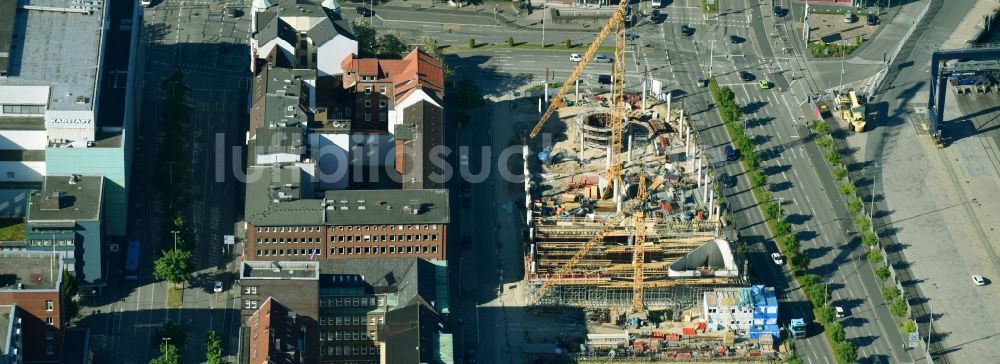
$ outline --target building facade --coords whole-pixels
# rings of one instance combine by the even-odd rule
[[[19,310],[16,304],[11,304],[7,305],[0,305],[0,364],[19,364],[23,363],[23,348],[21,324],[21,320]]]
[[[55,361],[61,358],[63,341],[62,272],[64,267],[57,254],[41,252],[9,252],[0,252],[0,305],[16,305],[22,334],[23,358],[24,362]]]
[[[103,176],[61,175],[47,175],[44,180],[42,191],[30,197],[26,227],[26,249],[33,251],[57,252],[64,260],[67,269],[76,276],[79,281],[89,284],[102,284],[106,282],[105,272],[104,251],[102,244],[104,233],[102,204],[103,190],[106,180]]]
[[[388,363],[416,362],[417,358],[451,358],[452,336],[436,324],[445,322],[442,315],[449,313],[447,266],[444,262],[433,262],[412,258],[385,258],[336,261],[246,261],[241,270],[241,277],[244,323],[263,327],[259,312],[268,302],[277,303],[293,312],[302,339],[301,360],[308,363],[383,363],[384,350],[393,351],[400,359]],[[420,340],[427,343],[419,356],[413,356],[409,341]],[[283,358],[290,358],[289,349],[273,354]],[[426,325],[411,325],[419,314]],[[264,343],[250,343],[250,347],[262,348]],[[400,353],[412,354],[405,361]],[[430,360],[424,362],[449,362],[449,360]],[[264,350],[258,349],[257,363]],[[251,334],[247,340],[261,340]],[[280,314],[276,317],[291,317],[291,314]],[[417,331],[408,330],[415,327],[422,328]]]

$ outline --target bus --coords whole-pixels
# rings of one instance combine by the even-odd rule
[[[125,265],[125,280],[138,280],[139,268],[140,242],[136,240],[130,240],[128,244]]]

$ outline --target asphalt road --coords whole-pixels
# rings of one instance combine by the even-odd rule
[[[227,146],[241,145],[246,125],[246,106],[247,78],[241,71],[246,68],[246,46],[234,47],[223,53],[221,43],[245,43],[249,18],[235,19],[223,18],[221,8],[212,9],[206,4],[167,1],[145,10],[145,21],[143,95],[134,159],[128,237],[143,241],[139,281],[115,281],[92,306],[83,308],[85,316],[80,325],[92,329],[95,363],[145,363],[159,351],[149,342],[154,329],[166,321],[184,324],[188,326],[188,341],[182,349],[186,362],[203,362],[205,355],[205,336],[208,330],[216,330],[223,339],[224,355],[235,355],[239,326],[238,289],[231,289],[235,274],[215,267],[232,259],[222,251],[222,234],[231,234],[242,193],[230,165],[234,162],[217,156],[232,155]],[[190,89],[191,125],[192,206],[185,217],[197,231],[194,253],[197,272],[185,289],[183,306],[178,309],[166,309],[166,285],[152,278],[153,261],[159,254],[164,223],[162,202],[155,196],[152,179],[156,168],[168,168],[155,165],[160,121],[161,81],[180,68]],[[225,282],[225,293],[213,293],[211,288],[216,279]],[[221,139],[220,151],[216,151],[216,138]]]

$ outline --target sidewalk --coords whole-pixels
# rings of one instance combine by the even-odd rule
[[[469,5],[461,7],[454,7],[444,3],[421,0],[389,0],[375,4],[374,8],[377,15],[379,9],[385,9],[401,11],[415,11],[461,17],[475,18],[472,22],[482,22],[482,19],[497,19],[498,25],[506,28],[524,30],[542,30],[542,0],[532,0],[533,11],[520,10],[520,14],[515,14],[514,6],[509,2],[493,2],[482,5]],[[591,6],[587,7],[548,3],[545,8],[567,10],[571,9],[575,12],[608,12],[609,7],[599,7]],[[569,31],[576,31],[586,33],[592,33],[597,30],[591,27],[585,29],[578,24],[562,24],[554,22],[546,22],[545,28],[550,30]],[[358,3],[344,2],[341,7],[346,11],[353,11],[357,8],[367,8],[372,6],[367,3]]]

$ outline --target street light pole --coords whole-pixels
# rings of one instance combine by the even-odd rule
[[[177,234],[180,232],[177,230],[172,230],[171,233],[173,234],[174,240],[173,238],[174,246],[174,250],[178,249],[177,248]]]
[[[546,43],[545,42],[545,20],[546,4],[546,0],[543,0],[543,4],[542,23],[542,29],[541,38],[542,36],[541,43],[543,48],[545,48]]]

